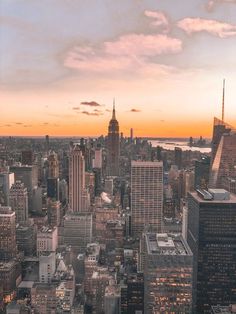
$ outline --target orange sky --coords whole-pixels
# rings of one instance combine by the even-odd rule
[[[221,117],[222,81],[226,77],[225,120],[230,124],[236,125],[236,112],[235,108],[236,90],[235,72],[236,66],[236,47],[235,43],[236,29],[236,8],[235,1],[201,0],[181,0],[181,5],[173,6],[173,0],[83,1],[50,0],[45,6],[44,1],[1,1],[0,8],[0,135],[13,135],[42,136],[46,134],[53,136],[98,136],[106,133],[111,114],[113,98],[116,98],[117,117],[122,132],[127,136],[132,126],[136,136],[167,137],[212,137],[213,116]]]

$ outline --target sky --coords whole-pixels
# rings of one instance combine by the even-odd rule
[[[212,136],[213,116],[221,117],[222,89],[223,79],[226,78],[225,119],[229,124],[236,124],[235,100],[236,96],[236,0],[52,0],[0,0],[0,135],[16,135],[39,136],[47,134],[54,136],[95,136],[107,133],[107,128],[111,115],[113,101],[115,97],[117,118],[120,125],[120,131],[127,135],[132,126],[135,136],[167,137]]]

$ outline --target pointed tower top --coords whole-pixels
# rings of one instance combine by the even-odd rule
[[[222,105],[222,120],[224,123],[224,109],[225,95],[225,78],[223,81],[223,90]]]
[[[115,97],[113,100],[113,107],[112,120],[116,120],[115,109]]]

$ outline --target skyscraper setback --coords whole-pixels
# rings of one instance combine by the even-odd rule
[[[119,176],[119,161],[120,151],[119,130],[119,124],[116,118],[115,106],[115,102],[113,105],[113,109],[112,118],[109,123],[108,131],[107,146],[108,153],[107,154],[107,175],[112,176]]]

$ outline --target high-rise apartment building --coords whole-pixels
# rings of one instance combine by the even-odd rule
[[[210,313],[210,309],[212,305],[228,305],[236,303],[236,295],[235,291],[236,283],[236,265],[235,261],[236,255],[236,239],[235,235],[236,225],[236,196],[222,189],[209,189],[208,191],[202,190],[195,192],[189,193],[188,206],[187,241],[193,253],[194,264],[193,281],[193,289],[194,313]]]
[[[84,158],[82,154],[82,152],[79,147],[79,145],[75,145],[70,153],[69,162],[69,205],[70,209],[74,212],[79,212],[83,211],[83,200],[82,202],[83,191],[85,187],[85,167]]]
[[[21,181],[16,181],[12,186],[10,190],[10,205],[13,211],[15,211],[16,217],[16,222],[19,223],[23,223],[27,222],[28,218],[28,194],[27,189]]]
[[[144,267],[144,314],[165,313],[191,313],[192,307],[192,283],[193,257],[192,253],[187,243],[181,236],[176,235],[149,233],[145,233],[144,238],[145,244]]]
[[[140,236],[143,231],[148,228],[155,232],[161,232],[162,219],[163,197],[163,166],[162,162],[138,161],[131,161],[131,202],[132,224],[132,232],[133,236]]]
[[[116,118],[115,107],[113,104],[113,109],[112,118],[109,123],[108,131],[107,146],[107,175],[112,176],[119,176],[119,159],[120,153],[119,132],[119,124]]]
[[[17,248],[16,247],[16,221],[15,212],[12,211],[10,207],[8,207],[4,206],[4,207],[0,206],[0,260],[10,260],[16,257]]]

